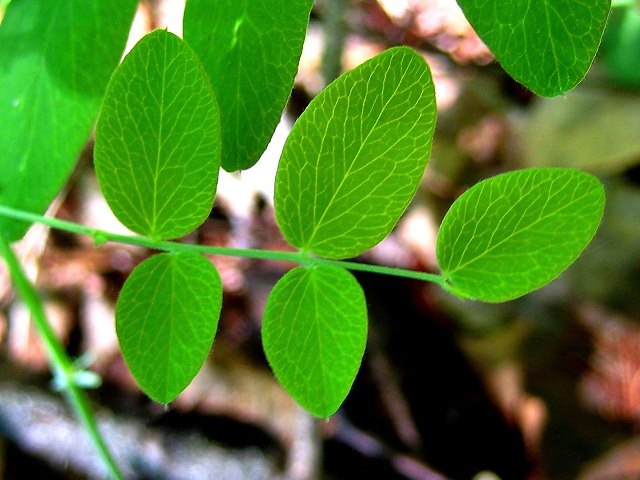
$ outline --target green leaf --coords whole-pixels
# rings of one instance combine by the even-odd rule
[[[211,262],[203,256],[193,253],[164,254],[154,255],[138,265],[125,282],[116,305],[116,330],[124,359],[134,378],[145,393],[155,401],[165,404],[173,400],[191,381],[204,363],[211,348],[217,328],[222,299],[222,285],[217,271]]]
[[[490,0],[457,0],[468,20],[481,38],[491,50],[507,73],[537,94],[544,96],[553,96],[564,93],[577,85],[584,77],[592,64],[600,43],[610,9],[610,0],[524,0],[512,1]]]
[[[375,245],[391,231],[415,194],[430,155],[436,115],[434,88],[429,68],[423,58],[407,47],[399,47],[388,50],[338,78],[314,99],[294,126],[286,142],[277,171],[275,189],[275,206],[278,223],[287,241],[296,247],[329,258],[345,258],[355,256]]]
[[[436,244],[437,260],[454,293],[487,302],[502,302],[516,298],[543,286],[555,278],[577,258],[590,241],[598,228],[604,208],[604,188],[596,177],[576,170],[553,168],[537,168],[517,171],[499,175],[476,184],[456,200],[442,222]]]
[[[0,27],[0,142],[3,150],[0,159],[0,204],[38,214],[42,214],[60,190],[70,173],[93,127],[108,80],[121,58],[137,4],[136,0],[57,0],[53,2],[42,0],[14,0],[8,6]],[[0,218],[0,232],[10,241],[18,240],[26,231],[28,224],[6,218]]]
[[[313,0],[272,0],[268,1],[234,0],[189,0],[186,5],[183,22],[184,38],[199,56],[208,74],[218,99],[222,123],[222,165],[225,170],[232,171],[249,168],[257,162],[274,132],[291,92],[309,20]]]
[[[265,310],[262,331],[263,347],[268,360],[278,380],[294,399],[315,416],[325,418],[335,413],[349,391],[362,361],[367,335],[367,312],[364,294],[356,279],[345,269],[326,266],[300,267],[287,273],[276,285],[268,298]]]
[[[173,34],[163,30],[157,30],[147,35],[135,46],[115,72],[109,84],[96,128],[95,159],[96,173],[106,200],[118,219],[132,231],[158,239],[176,238],[191,232],[206,219],[211,210],[216,189],[220,163],[219,114],[214,94],[198,59],[186,43]]]

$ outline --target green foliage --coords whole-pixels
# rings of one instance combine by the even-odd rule
[[[118,64],[125,45],[137,2],[133,0],[60,0],[52,3],[32,0],[15,0],[9,4],[0,25],[0,142],[3,150],[0,159],[0,204],[19,208],[39,214],[44,212],[66,181],[93,127],[109,77]],[[29,225],[6,218],[0,218],[0,233],[12,242],[22,237]]]
[[[222,167],[228,171],[247,169],[254,165],[266,147],[278,123],[291,91],[306,32],[313,0],[277,0],[263,1],[241,0],[189,0],[186,5],[183,22],[184,38],[199,56],[211,81],[220,105],[223,146]]]
[[[391,231],[415,193],[429,158],[436,116],[435,93],[430,71],[423,58],[407,47],[397,47],[386,51],[336,80],[314,99],[296,123],[285,145],[276,176],[275,205],[278,223],[286,239],[296,247],[329,258],[345,258],[355,256],[374,246]]]
[[[153,400],[165,404],[173,400],[191,381],[203,364],[210,350],[217,328],[222,299],[222,287],[219,275],[212,263],[203,256],[193,253],[167,253],[156,255],[144,261],[130,274],[121,291],[116,308],[116,330],[124,359],[132,374],[140,386]]]
[[[515,171],[500,175],[478,183],[457,199],[443,220],[437,239],[437,259],[445,277],[455,293],[487,302],[503,302],[526,294],[550,282],[575,260],[592,238],[600,222],[604,206],[604,187],[594,176],[575,170],[546,168]]]
[[[264,350],[278,380],[301,405],[316,416],[326,418],[336,411],[348,393],[361,363],[367,337],[367,311],[364,293],[355,278],[345,269],[328,266],[299,267],[286,274],[275,286],[268,299],[264,314],[262,333]]]
[[[136,1],[58,0],[53,7],[37,0],[12,0],[0,28],[0,144],[4,145],[0,169],[0,206],[19,207],[28,213],[4,209],[0,227],[4,239],[17,240],[24,232],[30,212],[41,213],[63,184],[104,100],[96,129],[95,166],[102,190],[117,218],[142,237],[127,238],[38,217],[53,226],[173,252],[153,256],[137,267],[124,284],[116,309],[117,332],[124,358],[143,391],[162,404],[172,401],[198,372],[211,347],[220,313],[222,289],[219,275],[209,260],[195,252],[214,251],[205,247],[161,241],[189,234],[205,220],[212,207],[220,167],[230,171],[251,167],[266,147],[290,94],[313,1],[188,0],[184,21],[185,41],[161,29],[148,34],[134,48],[106,84],[122,52]],[[391,232],[416,192],[429,157],[437,114],[433,81],[426,61],[407,46],[390,49],[342,76],[320,93],[297,121],[284,148],[276,178],[275,203],[277,221],[286,239],[298,250],[288,258],[306,265],[292,270],[277,283],[268,299],[263,326],[264,349],[277,378],[298,402],[319,418],[333,415],[346,396],[357,373],[366,344],[367,314],[363,290],[347,269],[355,266],[338,260],[360,255]],[[542,168],[509,173],[481,182],[457,199],[444,219],[436,244],[442,274],[427,277],[460,296],[494,302],[517,298],[551,281],[580,254],[598,227],[604,204],[602,184],[591,175],[574,170]],[[552,96],[573,88],[587,72],[598,47],[609,8],[609,0],[536,2],[532,1],[459,0],[464,12],[509,74],[539,94]],[[217,253],[279,259],[275,252],[217,249]],[[415,278],[416,272],[390,269],[386,272]]]
[[[113,212],[123,224],[135,232],[158,239],[175,238],[189,233],[202,223],[210,212],[215,194],[220,162],[219,116],[214,94],[196,56],[182,40],[167,31],[156,30],[143,38],[128,55],[113,75],[106,93],[101,114],[96,128],[95,167],[102,191]]]
[[[465,15],[477,33],[491,50],[507,73],[536,93],[543,96],[556,96],[574,88],[584,77],[592,64],[600,43],[611,5],[611,0],[555,0],[551,1],[523,0],[513,1],[457,0]]]

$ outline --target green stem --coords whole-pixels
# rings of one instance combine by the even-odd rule
[[[299,252],[289,252],[254,249],[244,249],[188,244],[156,240],[146,237],[117,234],[50,217],[45,217],[27,212],[3,206],[0,206],[0,215],[32,223],[41,223],[56,229],[73,233],[90,236],[98,244],[110,241],[144,247],[151,249],[172,252],[195,252],[204,254],[232,256],[256,259],[284,261],[302,264],[328,265],[340,267],[355,271],[363,271],[425,281],[435,283],[443,287],[447,286],[445,278],[441,275],[404,269],[353,262],[323,259],[303,254]]]
[[[47,319],[40,299],[33,285],[26,276],[18,259],[6,239],[0,234],[0,253],[4,258],[11,275],[13,282],[30,311],[38,331],[44,343],[54,374],[55,383],[64,389],[70,402],[79,418],[88,432],[113,478],[120,480],[124,479],[108,449],[99,431],[93,414],[89,406],[89,401],[84,391],[75,382],[78,371],[52,329]]]

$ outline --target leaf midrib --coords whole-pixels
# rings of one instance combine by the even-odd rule
[[[158,145],[155,162],[154,189],[153,199],[152,218],[151,234],[153,235],[157,234],[157,225],[158,219],[157,215],[158,211],[158,195],[159,189],[158,182],[161,169],[161,161],[163,141],[164,138],[163,131],[164,124],[163,117],[165,99],[167,66],[167,53],[168,47],[165,41],[163,52],[164,56],[162,67],[163,67],[162,76],[162,85],[160,99],[158,134]]]

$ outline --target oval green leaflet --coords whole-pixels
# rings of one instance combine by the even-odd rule
[[[207,258],[195,253],[165,253],[152,256],[137,266],[127,279],[122,289],[116,305],[116,330],[124,360],[141,389],[153,400],[165,404],[173,400],[191,381],[201,368],[211,348],[218,324],[222,301],[222,284],[217,270]]]
[[[279,382],[296,401],[315,416],[326,418],[335,413],[348,393],[361,364],[367,338],[367,310],[364,294],[356,279],[345,269],[330,266],[296,267],[280,279],[269,296],[265,308],[262,331],[263,347],[268,360]]]
[[[515,1],[493,0],[457,0],[466,17],[480,37],[491,50],[507,73],[537,94],[550,97],[562,94],[576,86],[584,77],[592,64],[601,41],[611,6],[611,0],[521,0]]]
[[[430,155],[436,116],[435,91],[429,67],[422,57],[406,46],[387,50],[338,78],[315,98],[295,124],[285,144],[276,175],[274,203],[278,223],[287,241],[296,247],[327,258],[342,259],[358,255],[381,241],[393,228],[415,194]]]
[[[229,172],[249,168],[257,162],[267,145],[279,121],[291,92],[306,33],[313,0],[273,0],[265,1],[243,0],[189,0],[186,4],[183,22],[184,38],[200,58],[210,79],[220,105],[222,145],[222,167]]]
[[[603,211],[605,198],[603,185],[595,176],[576,170],[557,168],[534,168],[505,173],[478,183],[469,189],[455,201],[443,220],[438,234],[436,248],[437,260],[452,292],[462,296],[489,302],[502,302],[516,298],[541,287],[555,278],[577,258],[591,240],[599,226]]]
[[[102,191],[110,207],[118,219],[132,231],[157,239],[177,238],[191,232],[205,220],[211,210],[216,190],[220,163],[219,114],[215,96],[198,58],[183,40],[164,30],[155,30],[139,41],[115,72],[110,81],[96,128],[95,155],[95,168]]]

